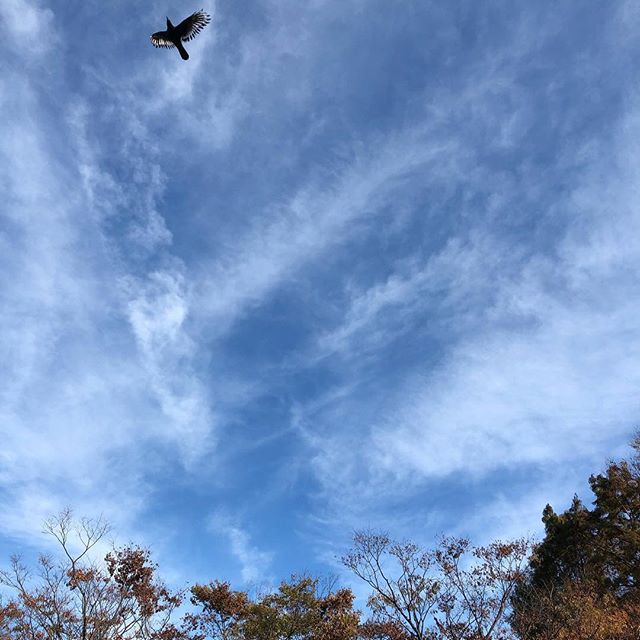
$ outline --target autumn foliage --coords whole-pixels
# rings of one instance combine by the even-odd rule
[[[3,640],[124,640],[130,638],[161,640],[175,636],[175,630],[170,621],[172,612],[181,603],[181,595],[173,593],[156,578],[156,567],[151,561],[149,551],[135,547],[126,547],[109,551],[102,562],[92,560],[92,552],[103,540],[109,528],[102,522],[85,520],[75,524],[68,510],[45,524],[46,531],[58,541],[61,551],[60,557],[40,556],[36,570],[32,572],[18,557],[12,557],[9,569],[0,572],[0,582],[13,590],[15,596],[0,608],[0,628]]]
[[[200,640],[207,638],[214,640],[277,640],[285,638],[299,640],[348,640],[356,637],[360,615],[353,608],[353,595],[349,589],[334,590],[327,588],[322,592],[319,579],[306,576],[294,577],[287,582],[282,582],[277,590],[252,599],[244,591],[232,591],[228,583],[215,582],[208,585],[196,585],[191,590],[191,601],[198,609],[186,616],[186,627],[191,637]]]
[[[517,589],[513,604],[512,624],[519,637],[525,640],[636,640],[640,637],[640,437],[633,442],[634,455],[631,460],[611,462],[604,473],[592,476],[589,482],[594,496],[593,508],[588,508],[576,496],[566,512],[557,515],[548,504],[544,511],[545,537],[532,554],[526,579]]]
[[[576,497],[566,511],[557,514],[549,505],[544,510],[545,538],[533,545],[526,540],[498,541],[482,546],[473,546],[468,539],[443,537],[430,549],[371,530],[355,532],[352,548],[340,559],[351,574],[369,589],[369,599],[357,609],[351,589],[338,587],[334,581],[307,575],[294,575],[276,588],[252,594],[217,579],[177,593],[163,583],[149,551],[136,546],[110,547],[105,543],[109,528],[103,521],[74,520],[68,510],[47,522],[44,529],[57,543],[59,553],[41,556],[33,568],[15,556],[0,574],[0,584],[9,596],[0,602],[0,640],[563,640],[640,640],[640,437],[635,440],[633,458],[609,463],[604,473],[590,477],[594,506],[587,507]]]

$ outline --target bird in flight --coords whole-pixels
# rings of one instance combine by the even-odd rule
[[[151,41],[154,46],[168,48],[176,47],[183,60],[188,60],[189,56],[182,43],[193,39],[210,21],[210,16],[202,10],[194,13],[175,26],[171,22],[168,17],[166,18],[167,30],[156,32],[150,36]]]

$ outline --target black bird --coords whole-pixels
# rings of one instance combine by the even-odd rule
[[[171,48],[176,46],[183,60],[189,59],[189,55],[182,44],[182,41],[191,41],[210,21],[210,16],[202,10],[193,13],[176,26],[174,26],[167,16],[166,20],[167,30],[153,33],[150,37],[152,44],[157,47]]]

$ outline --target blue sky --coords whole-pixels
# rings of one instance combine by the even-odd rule
[[[69,505],[80,515],[105,514],[119,538],[150,545],[171,582],[228,578],[238,587],[277,580],[295,571],[333,572],[354,528],[371,527],[429,544],[438,533],[471,535],[475,541],[540,532],[540,513],[547,501],[562,509],[609,457],[624,453],[638,420],[640,405],[640,238],[638,141],[640,133],[640,12],[636,2],[454,2],[354,0],[205,0],[214,21],[188,48],[191,60],[151,47],[149,34],[201,7],[176,1],[4,0],[0,6],[0,196],[0,553],[40,547],[42,520]]]

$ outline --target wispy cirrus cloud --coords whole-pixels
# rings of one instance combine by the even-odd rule
[[[620,108],[614,144],[597,129],[588,139],[573,136],[574,116],[555,115],[566,136],[560,139],[553,159],[537,166],[526,160],[509,174],[494,166],[490,154],[529,145],[540,116],[548,107],[543,100],[538,113],[525,108],[512,114],[518,125],[506,138],[491,139],[481,152],[470,137],[465,151],[476,163],[465,176],[451,175],[450,185],[458,184],[468,198],[448,201],[445,210],[465,223],[450,227],[447,243],[432,254],[399,258],[373,283],[348,282],[342,290],[342,314],[330,330],[318,333],[307,367],[321,363],[333,373],[334,388],[314,400],[295,407],[294,422],[316,455],[311,459],[326,505],[325,522],[336,522],[343,529],[369,518],[405,531],[413,527],[397,510],[424,519],[424,509],[416,516],[415,501],[455,484],[470,489],[483,482],[487,491],[472,498],[476,534],[483,535],[483,520],[495,521],[496,514],[517,514],[518,524],[497,523],[509,532],[535,530],[545,499],[519,485],[499,488],[500,474],[526,473],[531,482],[543,483],[549,501],[585,488],[584,478],[600,461],[601,452],[628,438],[638,409],[634,389],[638,387],[635,266],[637,262],[634,152],[628,141],[636,137],[637,103],[632,97]],[[521,104],[522,87],[486,83],[495,91],[485,104],[479,92],[469,130],[498,130],[497,112],[489,106],[498,93],[508,103]],[[405,372],[397,376],[398,352],[416,354],[405,358]],[[565,176],[563,188],[555,192],[553,172]],[[518,46],[518,64],[527,66],[527,50]],[[571,462],[572,474],[558,474],[557,466]],[[522,72],[521,67],[508,65],[513,81]],[[530,213],[524,225],[518,217],[523,209]],[[426,512],[439,512],[438,504],[430,504]],[[440,512],[455,510],[449,502]],[[491,198],[482,198],[488,185]],[[550,85],[550,93],[563,91]],[[447,131],[454,140],[459,132]]]
[[[63,91],[60,78],[9,72],[2,83],[3,102],[8,117],[3,121],[0,149],[4,162],[1,181],[4,206],[2,214],[2,310],[0,314],[3,388],[0,412],[4,442],[1,464],[3,529],[6,534],[38,538],[43,518],[69,505],[87,516],[103,513],[125,532],[133,526],[149,494],[145,476],[156,463],[152,449],[178,443],[186,461],[207,449],[203,442],[213,427],[207,400],[203,399],[189,359],[194,350],[178,316],[188,312],[179,262],[162,255],[172,238],[156,207],[164,186],[154,145],[148,142],[135,114],[108,139],[95,126],[95,119],[123,116],[124,103],[93,104],[72,94],[63,104],[50,105],[43,95]],[[61,25],[50,10],[29,2],[22,8],[13,3],[2,9],[13,20],[17,11],[24,12],[20,29],[29,29],[32,37],[45,42],[44,32]],[[108,156],[122,137],[125,162],[116,171]],[[31,64],[32,48],[15,49],[19,65]],[[58,70],[65,61],[65,49],[51,53],[49,63]]]
[[[162,411],[169,421],[167,438],[174,441],[182,451],[187,463],[197,460],[211,448],[215,424],[208,397],[202,384],[190,363],[195,356],[196,344],[183,329],[189,309],[188,295],[183,279],[174,272],[158,271],[151,273],[144,282],[129,282],[124,288],[129,292],[128,316],[154,391],[159,400]]]
[[[69,503],[88,515],[101,510],[125,530],[164,540],[165,556],[179,558],[166,539],[177,521],[194,528],[188,549],[202,548],[199,570],[230,555],[244,583],[287,574],[314,561],[324,569],[353,526],[390,524],[400,535],[452,530],[462,521],[479,530],[488,519],[510,521],[504,531],[529,530],[544,497],[570,496],[593,464],[623,445],[637,411],[637,225],[633,139],[637,137],[632,3],[593,7],[590,12],[548,2],[502,6],[320,2],[208,3],[215,20],[193,44],[191,61],[152,48],[146,39],[166,13],[178,20],[183,8],[85,2],[73,12],[56,3],[10,0],[0,10],[11,47],[21,32],[29,34],[28,47],[11,49],[0,85],[4,119],[0,124],[2,210],[0,344],[2,431],[6,446],[0,454],[2,533],[27,540],[47,512]],[[216,514],[218,525],[199,520],[204,502]],[[204,548],[212,532],[224,541],[223,550]]]
[[[627,267],[640,262],[637,228],[634,152],[626,142],[637,126],[636,108],[618,128],[618,143],[613,154],[596,160],[568,201],[573,220],[555,257],[533,257],[523,268],[520,278],[499,288],[498,301],[480,335],[469,335],[452,353],[445,364],[413,388],[412,398],[394,422],[416,427],[383,426],[377,435],[381,457],[393,462],[394,467],[419,470],[428,475],[463,470],[483,470],[494,466],[565,460],[581,454],[592,455],[610,438],[627,433],[638,407],[635,390],[640,382],[635,364],[640,335],[633,319],[637,313],[637,284]],[[453,434],[457,446],[449,445]]]
[[[22,56],[40,56],[59,41],[59,35],[55,29],[54,14],[52,10],[38,2],[31,2],[27,0],[7,0],[0,8],[0,14],[6,35],[11,38],[13,47],[20,50]]]
[[[238,242],[239,250],[235,247],[215,260],[202,280],[201,296],[206,315],[223,325],[234,320],[243,310],[260,302],[277,286],[295,279],[295,272],[334,248],[340,249],[373,224],[376,216],[385,214],[390,204],[399,199],[410,180],[425,172],[435,171],[444,179],[443,172],[460,170],[456,166],[439,167],[442,154],[452,154],[457,159],[463,160],[447,142],[430,141],[428,132],[409,128],[386,140],[373,142],[368,152],[333,170],[318,184],[303,185],[286,203],[274,207],[263,220],[258,220]]]
[[[412,494],[418,496],[446,481],[474,485],[484,478],[490,495],[497,470],[512,470],[539,479],[547,492],[501,488],[465,526],[486,535],[486,523],[511,514],[519,523],[496,522],[495,531],[535,531],[538,514],[547,501],[584,487],[583,462],[599,465],[599,452],[628,437],[637,413],[638,367],[637,284],[632,265],[640,263],[636,229],[635,151],[627,141],[635,139],[638,113],[634,102],[617,128],[616,141],[605,154],[593,152],[583,166],[584,172],[564,201],[569,221],[551,253],[522,253],[516,245],[502,245],[499,227],[484,229],[481,242],[452,245],[427,261],[421,271],[412,265],[405,276],[396,275],[352,296],[341,324],[318,341],[327,358],[337,354],[355,370],[362,386],[328,394],[324,403],[307,406],[296,418],[317,453],[313,463],[328,501],[335,502],[332,518],[358,521],[367,512],[384,521],[387,506]],[[417,327],[428,334],[430,324],[451,341],[437,361],[414,364],[410,375],[386,385],[359,373],[381,346],[405,332],[408,340]],[[329,424],[351,424],[349,433],[331,431]],[[576,464],[571,473],[559,474],[556,465]]]
[[[273,553],[261,549],[253,542],[249,533],[235,518],[221,511],[217,511],[209,519],[209,527],[211,531],[226,538],[230,552],[240,566],[240,575],[242,582],[247,585],[258,586],[266,582],[272,582],[273,578],[270,573]]]

